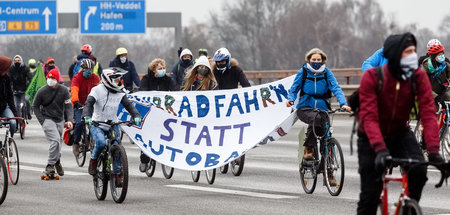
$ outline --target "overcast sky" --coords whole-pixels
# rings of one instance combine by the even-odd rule
[[[442,20],[450,9],[450,0],[375,0],[380,3],[385,13],[389,17],[395,17],[399,24],[403,25],[411,23],[417,23],[421,27],[427,27],[434,31],[437,29]],[[187,25],[194,19],[200,22],[209,17],[209,11],[214,10],[220,13],[221,4],[226,0],[146,0],[146,8],[147,12],[182,12],[182,25]],[[57,0],[59,12],[79,12],[79,0]],[[329,0],[333,2],[338,0]]]

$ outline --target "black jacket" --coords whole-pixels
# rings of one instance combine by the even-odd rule
[[[176,85],[174,80],[169,77],[165,76],[163,77],[157,78],[154,76],[154,72],[148,69],[148,73],[144,76],[143,77],[141,81],[140,91],[150,91],[154,90],[159,91],[175,91],[180,89],[176,89]]]
[[[20,91],[25,92],[32,78],[32,73],[29,72],[29,68],[22,64],[21,66],[17,67],[13,64],[10,68],[8,75],[10,78],[11,84],[12,82],[13,91]]]
[[[6,107],[8,104],[11,110],[14,114],[14,116],[17,116],[17,113],[14,102],[13,93],[11,85],[10,78],[6,75],[4,76],[0,76],[0,113],[3,113],[6,108]]]
[[[128,59],[125,63],[121,63],[119,56],[118,56],[112,60],[109,65],[109,67],[119,67],[129,72],[122,77],[124,83],[124,87],[129,91],[133,91],[133,82],[136,84],[137,88],[140,88],[140,82],[139,77],[136,71],[134,63]]]
[[[216,80],[217,80],[219,89],[234,89],[238,88],[238,86],[239,82],[242,87],[247,87],[251,86],[243,71],[238,65],[238,61],[232,58],[230,63],[230,67],[228,67],[222,74],[222,71],[218,70],[217,69],[215,64],[212,65],[212,66]]]

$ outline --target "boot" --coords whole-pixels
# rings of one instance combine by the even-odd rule
[[[122,178],[120,174],[115,174],[115,181],[116,187],[122,187],[123,185],[123,183]]]
[[[146,171],[148,167],[148,163],[140,163],[139,168],[140,172],[142,172],[142,173]]]
[[[53,165],[47,164],[46,169],[45,167],[45,172],[46,174],[50,174],[55,173],[55,166]]]
[[[79,143],[74,143],[72,146],[72,150],[75,157],[78,157],[80,153],[79,148]]]
[[[328,179],[329,185],[333,187],[337,185],[336,181],[331,171],[329,171],[328,174]]]
[[[312,146],[305,146],[304,149],[304,154],[303,158],[306,160],[314,160],[314,150]]]
[[[96,171],[97,167],[97,160],[95,159],[90,159],[88,171],[90,175],[95,175],[97,170]]]
[[[60,160],[58,160],[55,164],[56,172],[59,174],[57,175],[63,176],[64,174],[64,170],[60,162]]]

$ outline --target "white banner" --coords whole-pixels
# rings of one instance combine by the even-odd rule
[[[216,168],[226,164],[242,155],[249,150],[256,146],[265,144],[269,141],[274,141],[289,131],[296,118],[292,109],[286,107],[288,91],[295,77],[292,76],[281,80],[266,84],[251,87],[228,90],[206,91],[177,91],[173,92],[153,91],[137,92],[128,96],[134,103],[143,118],[142,125],[129,127],[123,126],[122,128],[141,149],[147,155],[158,162],[178,169],[191,170],[202,170]],[[119,120],[130,120],[131,116],[121,105],[118,114]]]

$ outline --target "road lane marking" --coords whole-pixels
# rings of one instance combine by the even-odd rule
[[[175,188],[185,189],[203,191],[208,192],[223,193],[227,194],[238,195],[254,197],[262,198],[277,199],[292,199],[299,198],[296,196],[283,195],[275,194],[261,193],[246,191],[235,190],[207,187],[196,186],[181,184],[177,184],[179,185],[166,185],[164,186]]]
[[[29,166],[20,165],[20,169],[22,170],[26,170],[39,172],[43,172],[43,170],[44,169],[40,168]],[[88,174],[88,173],[77,172],[71,171],[64,171],[64,175],[79,176],[89,175]]]

